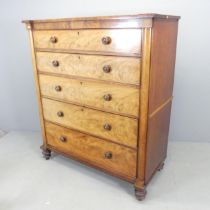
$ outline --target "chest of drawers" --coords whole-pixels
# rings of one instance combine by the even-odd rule
[[[145,188],[155,173],[162,168],[166,156],[172,96],[177,34],[177,30],[179,17],[154,14],[140,15],[65,19],[45,20],[34,20],[23,21],[26,25],[29,32],[39,108],[43,142],[42,148],[44,157],[49,160],[52,151],[62,154],[115,176],[134,183],[136,197],[141,201],[145,196],[146,192]]]

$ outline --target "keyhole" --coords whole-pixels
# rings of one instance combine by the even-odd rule
[[[77,33],[79,37],[79,30]]]
[[[81,86],[83,83],[84,82],[80,82]]]

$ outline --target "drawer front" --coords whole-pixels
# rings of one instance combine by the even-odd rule
[[[33,31],[35,49],[36,48],[54,49],[67,50],[72,50],[93,51],[97,52],[120,53],[124,53],[134,55],[132,54],[140,55],[141,33],[141,29],[114,29],[110,30],[106,30],[57,30],[53,31],[49,30],[45,31]]]
[[[43,98],[42,101],[44,114],[44,118],[49,121],[71,128],[75,129],[95,135],[104,138],[126,145],[136,148],[137,142],[137,120],[130,118],[94,110],[74,105],[51,100],[49,99]]]
[[[58,126],[51,123],[45,122],[46,129],[47,143],[60,151],[71,155],[86,162],[90,163],[98,167],[106,170],[124,175],[133,179],[136,175],[136,151],[132,149],[115,144],[110,142],[110,143],[100,139],[75,131]]]
[[[44,72],[60,74],[74,76],[84,77],[96,79],[105,80],[123,83],[136,84],[138,85],[140,80],[140,59],[131,57],[120,57],[93,55],[81,55],[75,54],[57,53],[37,52],[36,57],[38,70]]]
[[[42,95],[80,104],[98,108],[103,110],[120,113],[136,116],[138,116],[139,104],[139,89],[131,87],[125,87],[120,85],[108,84],[97,82],[84,81],[80,80],[70,79],[59,77],[44,75],[39,75],[40,85]]]

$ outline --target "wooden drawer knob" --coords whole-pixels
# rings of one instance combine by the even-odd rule
[[[68,139],[64,136],[60,136],[59,140],[62,142],[66,142],[67,140]]]
[[[105,45],[107,45],[111,43],[111,38],[107,36],[108,37],[103,37],[102,39],[102,43]]]
[[[107,123],[105,124],[104,125],[104,129],[108,131],[112,130],[111,129],[111,125]]]
[[[57,39],[55,36],[51,36],[53,37],[50,37],[50,42],[53,43],[57,43],[58,40]]]
[[[106,65],[103,67],[103,71],[106,73],[112,72],[111,71],[111,66],[110,65]]]
[[[107,159],[112,159],[112,152],[108,151],[109,152],[105,152],[104,157]]]
[[[60,92],[62,90],[61,86],[57,85],[59,86],[55,86],[55,90],[58,92]]]
[[[61,111],[57,112],[57,114],[58,117],[63,117],[64,115],[65,114]]]
[[[104,100],[107,101],[111,101],[112,97],[110,94],[107,94],[103,96]]]
[[[58,67],[59,65],[59,61],[55,60],[53,62],[52,60],[52,64],[54,67]]]

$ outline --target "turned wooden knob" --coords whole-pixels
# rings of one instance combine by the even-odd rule
[[[107,101],[111,101],[112,97],[110,94],[107,94],[103,96],[104,100]]]
[[[60,92],[62,89],[60,85],[56,85],[58,86],[55,86],[55,90],[58,92]]]
[[[56,43],[57,42],[57,38],[55,36],[51,36],[53,37],[50,37],[50,42],[52,43]]]
[[[62,90],[61,86],[57,85],[59,86],[55,86],[55,90],[58,92],[60,92]]]
[[[57,114],[58,117],[63,117],[64,115],[65,114],[61,111],[57,112]]]
[[[103,71],[106,73],[112,72],[111,71],[111,66],[110,65],[106,65],[103,67]]]
[[[64,136],[60,136],[59,140],[62,142],[66,142],[67,140],[68,139]]]
[[[54,67],[58,67],[59,65],[59,61],[55,60],[53,62],[52,60],[52,64]]]
[[[111,125],[107,123],[105,124],[104,125],[104,129],[108,131],[112,130],[111,129]]]
[[[103,37],[102,39],[102,43],[105,45],[107,45],[111,43],[111,38],[107,36],[108,37]]]
[[[108,151],[109,152],[105,152],[104,157],[107,159],[111,159],[112,157],[112,152]]]

